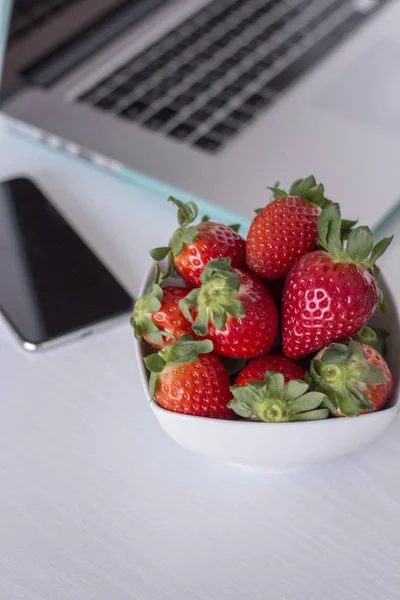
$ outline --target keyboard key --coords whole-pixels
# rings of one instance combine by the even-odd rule
[[[184,107],[193,102],[193,97],[184,94],[181,95],[176,97],[172,99],[171,103],[174,107],[179,108],[180,108]]]
[[[136,101],[126,108],[121,112],[120,115],[129,119],[134,119],[142,113],[148,108],[148,105],[141,101]]]
[[[116,103],[117,99],[110,97],[105,97],[96,101],[95,104],[96,107],[101,109],[108,110],[114,107]]]
[[[195,131],[195,127],[186,123],[182,123],[173,129],[169,132],[168,131],[168,135],[176,138],[182,140]]]
[[[237,132],[237,128],[236,128],[231,125],[224,122],[221,122],[214,126],[210,131],[211,133],[215,133],[224,137],[229,137],[233,135]]]
[[[222,93],[226,99],[230,99],[237,95],[241,90],[239,89],[241,88],[234,85],[228,85],[222,92]]]
[[[212,114],[212,113],[204,109],[200,109],[195,112],[191,115],[190,116],[190,120],[191,120],[199,124],[203,123],[203,122],[208,120]]]
[[[195,98],[200,94],[206,90],[207,90],[209,86],[203,82],[199,81],[192,85],[186,92],[189,96],[191,96]]]
[[[243,104],[245,107],[258,110],[258,109],[266,107],[270,102],[271,101],[267,98],[257,93],[256,93],[251,96],[247,98]]]
[[[165,107],[159,111],[145,122],[144,125],[153,129],[158,129],[164,125],[174,117],[178,114],[175,111],[169,107]]]
[[[241,110],[237,109],[230,113],[229,117],[233,119],[242,123],[244,123],[252,119],[253,115],[247,113]]]
[[[225,98],[220,95],[215,97],[208,100],[206,106],[209,108],[214,109],[218,109],[225,105],[227,101]]]
[[[203,136],[194,142],[194,146],[208,151],[213,152],[217,151],[221,146],[222,145],[222,141],[218,141],[214,139],[210,138],[206,136]]]

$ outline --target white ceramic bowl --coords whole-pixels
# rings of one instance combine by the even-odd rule
[[[396,416],[400,406],[398,394],[399,372],[400,362],[394,358],[400,354],[399,321],[394,300],[383,281],[382,286],[388,306],[388,313],[382,314],[378,308],[372,321],[376,326],[385,327],[391,331],[389,342],[389,364],[393,372],[394,384],[390,402],[386,408],[376,413],[365,414],[355,418],[336,418],[319,421],[278,423],[268,423],[244,421],[227,421],[181,414],[170,412],[159,407],[150,397],[148,386],[148,373],[142,360],[147,351],[140,343],[136,342],[136,353],[143,386],[149,406],[164,431],[180,445],[190,450],[201,453],[220,460],[242,465],[272,469],[291,468],[346,455],[362,448],[382,434]],[[143,294],[152,281],[153,271],[151,270],[143,282],[141,294]]]

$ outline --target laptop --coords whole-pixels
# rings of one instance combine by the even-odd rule
[[[378,219],[396,199],[400,183],[398,160],[400,153],[400,0],[15,0],[12,6],[2,80],[2,107],[13,126],[114,170],[135,173],[150,182],[181,193],[183,197],[200,197],[250,218],[254,208],[268,201],[266,186],[278,181],[283,185],[312,172],[337,201],[362,204],[370,222]]]

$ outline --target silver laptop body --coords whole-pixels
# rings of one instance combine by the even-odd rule
[[[63,139],[67,148],[117,170],[127,167],[151,180],[230,208],[250,218],[254,208],[268,201],[265,187],[279,181],[285,186],[295,178],[312,173],[325,184],[330,196],[342,202],[358,196],[371,222],[388,209],[397,196],[400,183],[400,2],[395,0],[174,0],[41,0],[15,0],[3,76],[3,108],[14,125],[29,124],[31,132],[45,132],[47,141],[56,145]],[[35,26],[22,13],[27,4],[37,10]],[[47,4],[54,5],[52,14],[44,14]]]

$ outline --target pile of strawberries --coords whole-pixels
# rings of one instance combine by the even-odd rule
[[[271,189],[275,198],[265,208],[257,210],[246,240],[239,235],[238,227],[212,222],[205,217],[195,225],[198,214],[196,205],[169,198],[176,206],[179,226],[167,246],[154,249],[150,253],[155,262],[154,282],[142,297],[136,301],[131,321],[136,337],[156,349],[143,360],[150,372],[151,397],[166,410],[198,416],[227,419],[240,418],[270,422],[323,419],[329,416],[354,416],[381,409],[388,399],[392,386],[392,377],[384,358],[388,332],[371,328],[367,323],[378,304],[385,310],[384,300],[378,287],[379,270],[375,263],[392,241],[387,237],[374,244],[370,229],[341,219],[340,206],[324,197],[324,188],[311,176],[294,183],[288,193],[275,187]],[[163,273],[158,264],[165,265]]]

